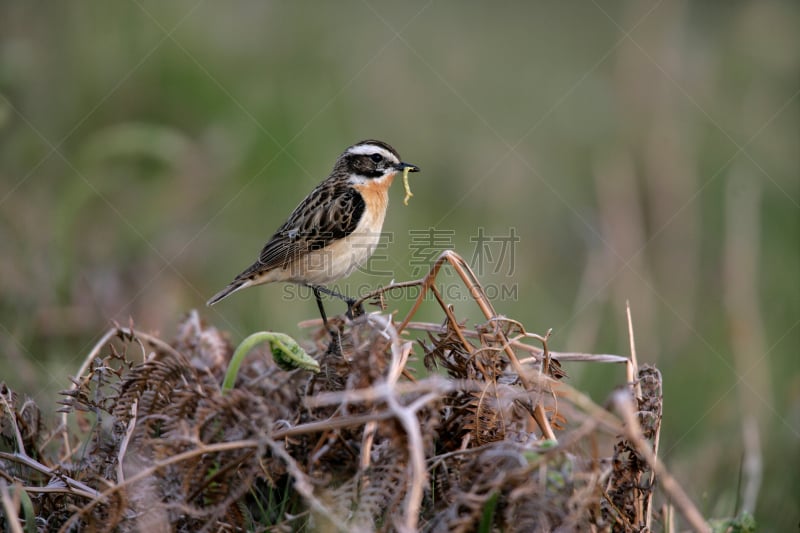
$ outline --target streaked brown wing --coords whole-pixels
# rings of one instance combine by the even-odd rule
[[[287,266],[293,261],[307,252],[322,249],[333,241],[345,237],[354,231],[365,210],[365,203],[360,193],[348,185],[343,184],[332,187],[328,184],[322,183],[293,211],[289,218],[275,233],[261,251],[258,262],[249,269],[250,273],[254,270],[264,271]]]

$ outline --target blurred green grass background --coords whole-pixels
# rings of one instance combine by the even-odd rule
[[[317,316],[313,300],[291,298],[291,289],[277,285],[242,292],[209,310],[203,302],[253,260],[263,243],[348,145],[367,137],[388,141],[424,172],[411,178],[415,197],[403,208],[401,187],[394,186],[380,265],[341,284],[352,291],[421,275],[424,256],[452,246],[469,260],[476,257],[479,231],[493,239],[481,279],[486,285],[517,292],[496,302],[497,309],[541,333],[553,327],[552,349],[629,354],[624,305],[631,300],[639,360],[656,364],[664,373],[665,410],[661,454],[706,516],[731,516],[743,507],[753,510],[764,531],[792,531],[798,525],[800,493],[800,96],[800,6],[795,2],[651,2],[520,3],[347,1],[335,3],[156,1],[2,2],[0,11],[0,379],[49,406],[112,319],[171,337],[178,320],[192,307],[238,340],[254,330],[273,329],[304,337],[296,322]],[[570,365],[571,382],[602,401],[625,377],[619,368]],[[458,316],[474,316],[467,299],[453,292]],[[496,246],[512,232],[518,239],[511,258]],[[440,320],[431,305],[419,319]],[[432,229],[439,239],[426,242],[421,233]]]

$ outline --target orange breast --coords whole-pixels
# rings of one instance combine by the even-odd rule
[[[353,186],[361,193],[366,205],[367,212],[364,217],[373,220],[381,225],[387,208],[388,200],[388,190],[391,185],[396,174],[391,174],[385,177]]]

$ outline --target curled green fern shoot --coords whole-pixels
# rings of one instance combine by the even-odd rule
[[[269,342],[274,361],[283,370],[290,371],[298,368],[312,371],[316,373],[320,371],[319,363],[308,355],[292,337],[282,333],[265,331],[252,334],[243,340],[236,348],[227,369],[222,387],[223,393],[232,389],[242,362],[247,354],[257,345],[265,341]]]

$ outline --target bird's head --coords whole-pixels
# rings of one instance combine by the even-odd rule
[[[378,180],[391,176],[408,168],[410,172],[417,172],[421,169],[415,165],[401,161],[400,157],[396,150],[386,143],[375,140],[365,140],[350,146],[338,159],[334,168],[334,173],[344,173],[350,176],[350,179],[356,183],[364,183],[370,180]]]

